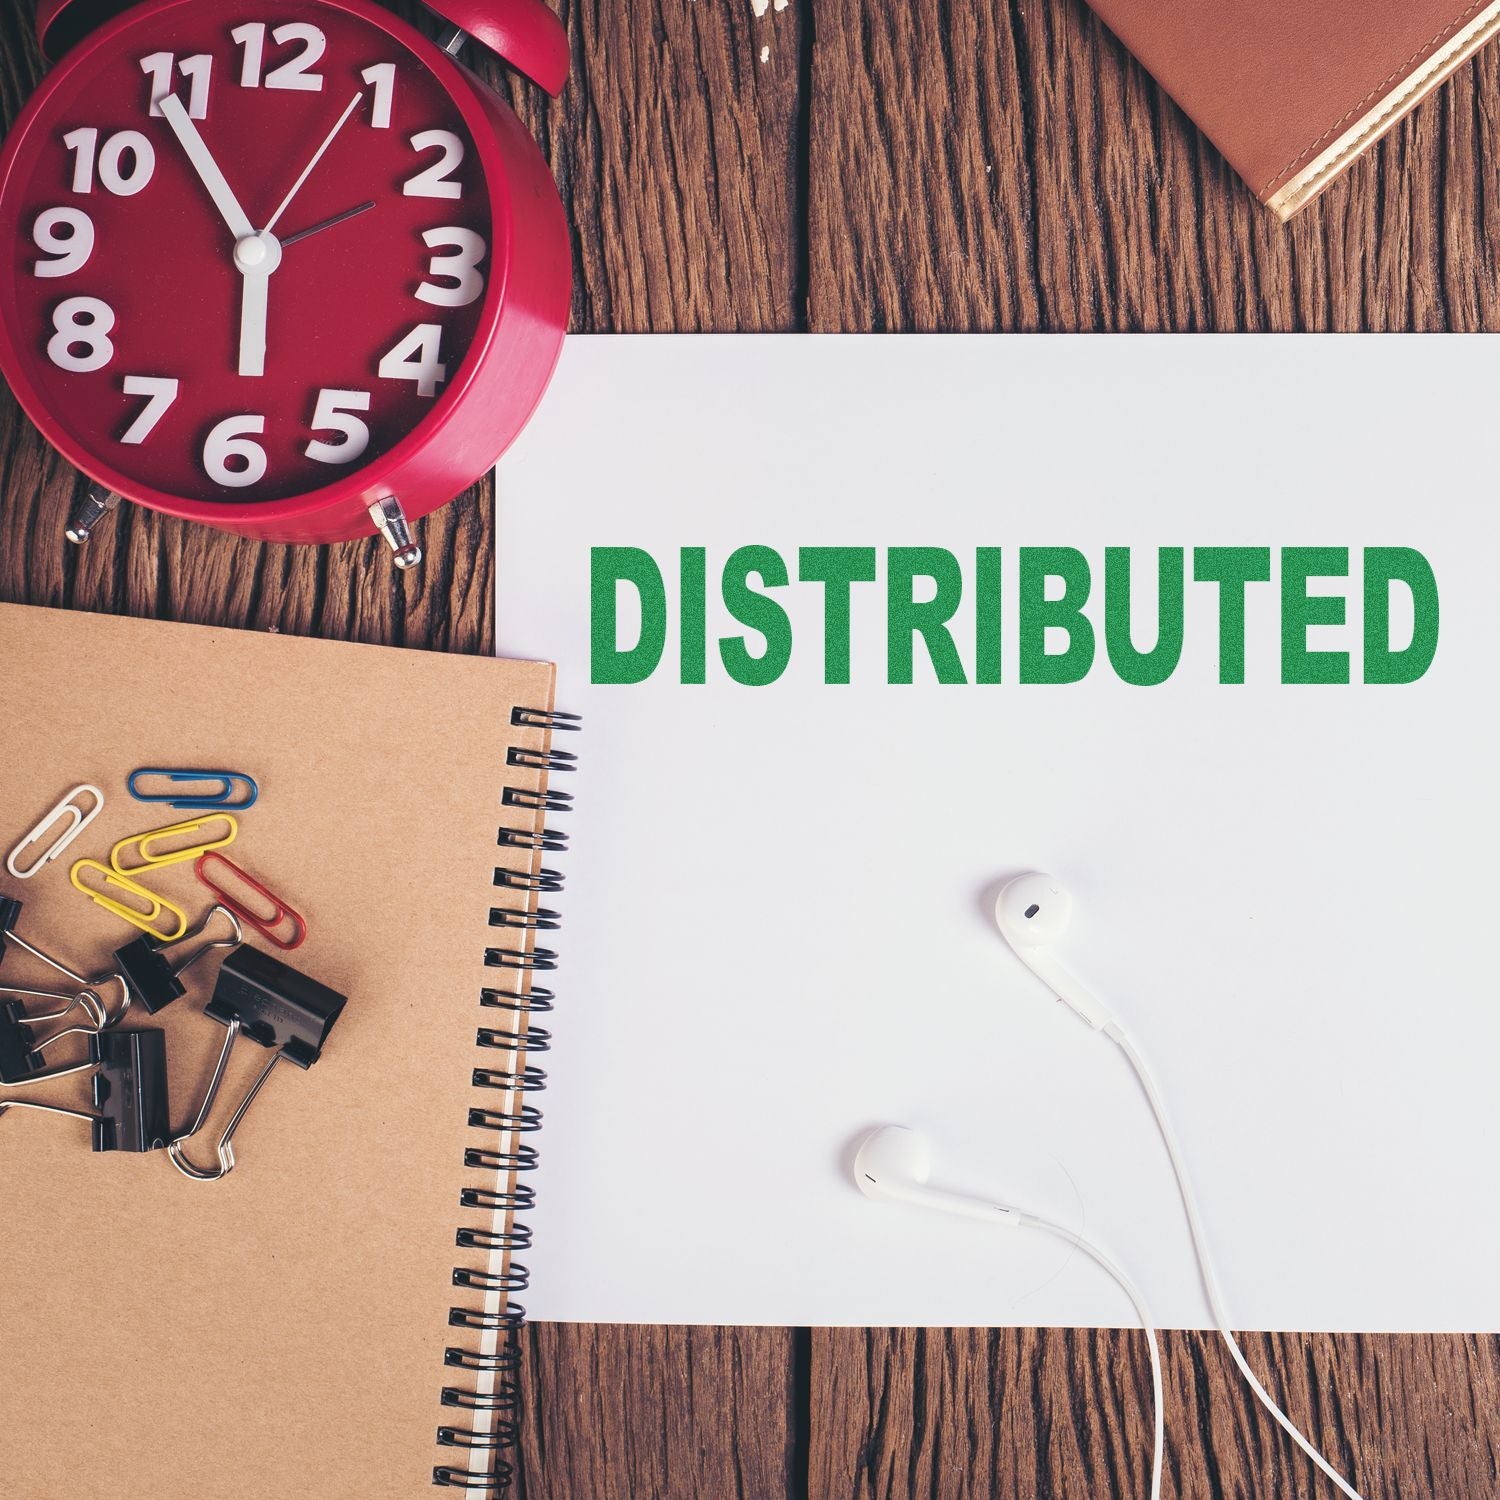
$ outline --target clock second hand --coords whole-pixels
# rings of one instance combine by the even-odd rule
[[[319,233],[337,226],[375,208],[377,204],[372,200],[356,206],[310,227],[282,239],[280,243],[284,249]]]

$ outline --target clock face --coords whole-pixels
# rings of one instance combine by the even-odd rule
[[[484,325],[495,240],[487,180],[467,109],[427,59],[447,60],[365,0],[161,0],[139,7],[107,32],[107,45],[80,47],[47,82],[0,193],[0,310],[28,409],[43,411],[67,457],[127,482],[127,493],[233,505],[303,496],[356,476],[426,422],[438,420]]]

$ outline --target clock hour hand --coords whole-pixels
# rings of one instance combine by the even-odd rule
[[[273,234],[265,232],[238,240],[235,249],[235,263],[242,276],[242,301],[238,372],[241,377],[260,377],[265,374],[270,278],[281,263],[282,247]]]
[[[169,93],[160,100],[161,114],[167,121],[193,168],[212,198],[228,228],[238,242],[255,237],[254,227],[241,206],[180,98]]]

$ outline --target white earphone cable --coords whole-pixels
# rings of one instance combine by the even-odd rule
[[[1111,1276],[1131,1301],[1145,1331],[1149,1351],[1153,1386],[1154,1438],[1152,1472],[1150,1494],[1151,1500],[1159,1500],[1163,1462],[1164,1434],[1164,1403],[1162,1370],[1156,1331],[1142,1295],[1124,1272],[1098,1248],[1072,1230],[1029,1213],[1020,1215],[1022,1227],[1033,1228],[1052,1235],[1074,1246],[1092,1259]]]
[[[1182,1199],[1204,1288],[1219,1331],[1240,1373],[1261,1404],[1309,1458],[1350,1500],[1363,1500],[1357,1491],[1335,1470],[1278,1405],[1249,1366],[1231,1330],[1216,1277],[1209,1258],[1206,1235],[1184,1163],[1166,1113],[1165,1106],[1144,1059],[1117,1024],[1110,1021],[1102,1030],[1126,1056],[1149,1102],[1173,1168]]]

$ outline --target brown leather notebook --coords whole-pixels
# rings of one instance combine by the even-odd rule
[[[1500,28],[1500,0],[1464,5],[1455,0],[1366,0],[1361,5],[1329,0],[1089,0],[1094,10],[1203,130],[1262,201],[1284,221],[1310,201]]]
[[[19,1108],[0,1112],[0,1431],[6,1434],[0,1494],[20,1500],[234,1500],[305,1495],[392,1500],[447,1493],[498,1495],[516,1402],[507,1289],[526,1280],[508,1252],[526,1238],[515,1218],[537,1137],[504,1125],[530,1106],[538,1073],[526,1074],[527,958],[549,965],[532,943],[555,673],[547,666],[0,605],[8,710],[0,719],[0,861],[69,788],[88,782],[104,791],[105,808],[58,858],[22,881],[0,868],[0,896],[20,899],[19,936],[91,976],[109,968],[113,951],[140,934],[71,886],[69,867],[133,834],[204,814],[131,800],[125,778],[137,767],[215,768],[253,775],[260,794],[223,852],[306,917],[306,943],[281,953],[247,927],[248,942],[348,998],[313,1067],[275,1067],[234,1135],[235,1168],[217,1183],[179,1176],[164,1150],[94,1152],[87,1122]],[[151,1016],[137,1003],[115,1029],[164,1031],[173,1132],[191,1123],[227,1029],[204,1014],[222,953],[183,973],[187,993]],[[268,1058],[251,1033],[236,1042],[221,1097],[191,1156],[208,1166],[226,1119]],[[201,918],[211,899],[188,862],[143,874],[140,882]],[[94,1107],[87,1073],[0,1093],[86,1111]],[[67,988],[61,976],[11,944],[0,967],[0,984]],[[49,1069],[87,1058],[87,1039],[74,1036],[46,1052]],[[44,844],[14,862],[26,872]]]

